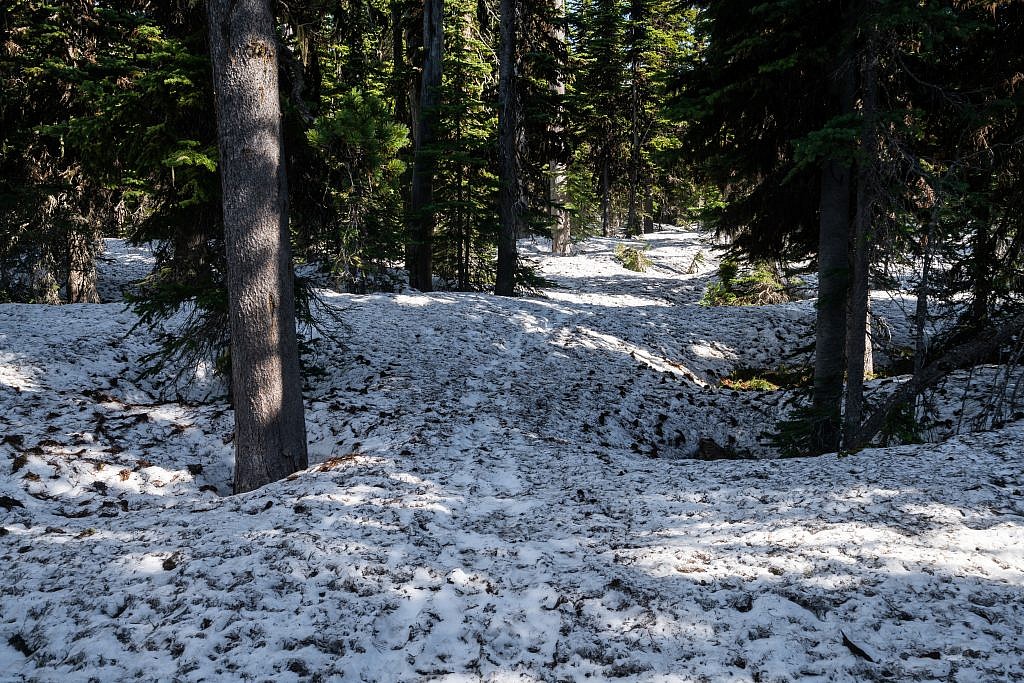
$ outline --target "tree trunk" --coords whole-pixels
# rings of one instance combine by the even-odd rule
[[[495,295],[510,296],[514,295],[517,254],[516,241],[519,235],[523,219],[522,192],[519,170],[517,137],[521,128],[518,86],[516,70],[518,9],[519,0],[500,0],[500,29],[501,37],[499,75],[498,153],[499,169],[499,204],[500,220],[498,240],[498,254]]]
[[[840,434],[840,416],[845,358],[846,299],[848,280],[848,253],[850,169],[841,162],[827,161],[824,166],[822,178],[819,243],[819,288],[817,311],[813,397],[813,411],[816,424],[812,435],[811,448],[818,452],[838,451]]]
[[[844,420],[844,434],[852,434],[857,430],[863,418],[864,386],[867,361],[870,357],[869,296],[870,235],[877,196],[874,162],[878,157],[877,111],[877,52],[874,35],[868,35],[861,68],[862,108],[862,125],[857,179],[856,210],[851,246],[852,281],[850,287],[846,340],[847,363]]]
[[[603,237],[612,237],[610,197],[610,160],[606,153],[601,160],[600,179],[601,177],[600,207]]]
[[[845,363],[845,342],[847,303],[849,280],[849,253],[851,172],[848,162],[830,159],[823,164],[820,203],[818,265],[819,284],[815,346],[815,363],[812,396],[812,426],[809,446],[814,453],[838,451],[841,434],[841,412]],[[832,87],[839,115],[853,111],[855,85],[853,69],[843,53],[837,61],[836,74]],[[847,9],[847,24],[851,23],[852,17]]]
[[[555,140],[553,153],[549,162],[549,194],[548,198],[553,225],[552,232],[552,253],[556,255],[567,255],[570,249],[571,239],[571,225],[569,213],[565,206],[566,200],[565,188],[567,163],[567,147],[564,141],[564,129],[557,115],[551,129],[552,136]],[[554,14],[553,37],[557,46],[556,63],[556,74],[550,86],[556,97],[560,111],[566,91],[564,79],[566,34],[564,23],[564,0],[554,0]]]
[[[287,217],[287,191],[283,160],[276,43],[270,4],[264,0],[210,0],[208,7],[209,31],[218,127],[231,333],[232,384],[235,412],[235,493],[243,493],[284,477],[308,465],[294,309],[293,279]]]
[[[640,80],[641,28],[644,14],[642,0],[630,0],[630,36],[629,59],[630,81],[630,146],[628,202],[626,233],[631,237],[636,235],[640,230],[638,205],[639,201],[639,182],[641,155],[641,133]]]
[[[424,0],[423,35],[425,54],[422,68],[417,131],[415,137],[415,154],[412,175],[410,207],[410,240],[408,264],[410,269],[410,286],[425,292],[432,290],[432,263],[433,237],[436,219],[432,209],[434,176],[436,164],[435,137],[435,128],[442,76],[443,42],[443,0]]]
[[[68,303],[99,303],[100,299],[97,289],[97,274],[95,264],[95,240],[81,232],[73,231],[68,235],[67,254],[67,272],[66,291]]]
[[[644,233],[653,233],[655,228],[654,219],[654,212],[655,208],[654,203],[654,198],[652,189],[649,184],[645,189],[645,212],[643,220],[643,227]]]

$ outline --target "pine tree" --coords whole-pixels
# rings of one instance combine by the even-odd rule
[[[308,466],[295,321],[292,268],[287,217],[287,186],[283,159],[277,67],[277,44],[269,2],[262,0],[213,0],[208,5],[222,183],[230,308],[232,376],[235,417],[235,493],[247,492]]]
[[[611,235],[613,230],[612,210],[613,196],[613,184],[620,174],[628,124],[626,114],[629,109],[628,89],[625,85],[627,69],[624,50],[626,6],[622,0],[584,0],[573,15],[574,38],[578,46],[573,56],[573,71],[577,74],[572,88],[571,103],[578,136],[586,141],[595,160],[593,171],[600,203],[600,224],[604,235]]]
[[[410,207],[410,227],[408,255],[408,264],[411,286],[422,291],[431,291],[433,287],[433,243],[435,219],[431,209],[437,152],[433,150],[437,134],[436,125],[442,76],[444,32],[444,0],[424,0],[423,23],[423,58],[418,103],[413,107],[416,120],[414,131],[415,157],[412,173]]]
[[[499,205],[500,223],[498,241],[498,255],[495,294],[511,297],[514,293],[517,259],[516,240],[522,232],[523,214],[523,195],[519,153],[521,148],[520,137],[522,133],[521,105],[516,63],[518,55],[517,45],[520,28],[520,13],[519,0],[501,0],[500,9],[499,105],[498,124]]]

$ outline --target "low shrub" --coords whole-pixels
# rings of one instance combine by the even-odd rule
[[[615,250],[615,259],[625,268],[637,272],[644,272],[652,265],[652,261],[646,254],[647,246],[637,247],[627,246],[623,244],[618,244]]]

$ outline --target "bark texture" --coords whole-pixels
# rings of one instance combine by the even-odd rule
[[[100,299],[97,289],[97,274],[95,264],[95,257],[96,239],[78,232],[73,232],[68,236],[67,255],[67,272],[66,291],[68,303],[99,303]]]
[[[293,280],[287,218],[287,191],[281,143],[281,116],[278,90],[277,49],[270,3],[266,0],[210,0],[208,7],[222,185],[231,332],[232,383],[236,428],[234,493],[250,491],[308,466],[308,461],[295,322]]]
[[[819,240],[819,292],[817,310],[813,396],[813,411],[816,424],[812,436],[811,448],[818,452],[830,452],[838,450],[840,443],[841,407],[845,364],[846,298],[848,286],[848,256],[850,169],[842,163],[828,160],[824,166],[822,178]]]
[[[850,214],[852,171],[847,161],[828,159],[823,164],[820,202],[818,263],[819,285],[815,339],[815,361],[812,400],[813,426],[809,445],[813,453],[836,452],[840,445],[842,423],[841,418],[846,351],[847,297],[850,277],[849,264]],[[831,88],[839,115],[853,112],[855,89],[854,70],[846,54],[840,54]]]
[[[421,291],[432,291],[432,260],[435,217],[431,209],[436,161],[436,153],[432,148],[435,143],[435,126],[440,87],[442,83],[443,31],[444,0],[424,0],[423,31],[424,56],[421,77],[415,136],[415,146],[410,205],[410,240],[408,264],[410,273],[410,285]]]
[[[860,69],[863,125],[861,131],[860,154],[857,176],[856,211],[850,253],[852,272],[847,320],[847,379],[844,410],[844,433],[848,435],[855,431],[863,419],[864,399],[864,381],[871,358],[869,291],[870,245],[872,225],[878,193],[874,162],[879,156],[877,127],[878,105],[877,82],[877,51],[873,26],[866,29],[869,33]]]
[[[514,295],[517,258],[516,241],[521,231],[524,213],[518,158],[518,139],[521,129],[521,114],[516,69],[517,41],[517,29],[519,10],[519,0],[500,0],[500,27],[501,39],[499,73],[498,159],[499,163],[499,206],[500,220],[498,240],[498,255],[495,294],[509,296]]]
[[[565,206],[566,198],[565,188],[567,163],[567,148],[563,141],[564,129],[558,116],[551,127],[552,138],[558,141],[549,162],[549,194],[550,214],[553,222],[552,231],[552,253],[556,255],[568,255],[571,243],[571,225],[569,213]],[[555,20],[552,29],[552,35],[558,48],[556,74],[550,86],[560,104],[564,98],[566,93],[564,74],[565,63],[564,59],[566,38],[564,8],[564,0],[554,0],[554,10]]]

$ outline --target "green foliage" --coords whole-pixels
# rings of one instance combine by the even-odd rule
[[[773,304],[789,300],[779,276],[773,267],[764,263],[756,263],[750,271],[740,275],[740,267],[737,262],[730,260],[722,260],[718,270],[718,281],[708,285],[699,304],[705,306],[740,306]]]
[[[767,437],[768,443],[778,451],[782,457],[801,457],[821,454],[812,449],[812,444],[820,443],[821,439],[816,436],[824,427],[829,419],[816,411],[810,406],[804,405],[793,410],[788,418],[777,423],[773,432],[766,432],[762,435]]]
[[[483,32],[476,11],[476,3],[469,0],[454,0],[445,3],[447,24],[437,146],[427,152],[436,155],[437,166],[432,207],[437,221],[435,240],[435,269],[449,288],[461,291],[484,291],[494,283],[498,218],[497,204],[496,148],[497,142],[496,65],[493,61],[496,37]]]
[[[909,444],[922,443],[924,426],[918,416],[916,408],[913,402],[900,406],[888,416],[880,433],[880,441],[882,446],[887,446],[895,444]]]
[[[615,259],[625,268],[637,272],[645,272],[652,265],[652,261],[645,253],[648,248],[646,244],[639,247],[617,244],[615,250]]]
[[[320,173],[310,180],[318,184],[322,203],[316,220],[308,209],[298,208],[294,216],[306,257],[323,261],[339,285],[366,291],[372,277],[401,255],[402,224],[400,220],[401,202],[400,183],[406,167],[397,155],[408,143],[407,128],[394,122],[385,101],[377,95],[353,89],[332,96],[322,104],[322,112],[305,132],[305,140],[316,159]]]
[[[785,389],[803,388],[809,386],[812,378],[812,368],[799,366],[788,366],[782,365],[776,368],[738,368],[720,381],[723,387],[739,391],[774,391]]]
[[[764,392],[777,391],[780,387],[769,380],[759,377],[754,377],[747,379],[740,379],[722,378],[721,385],[726,388],[738,391],[757,391]]]

